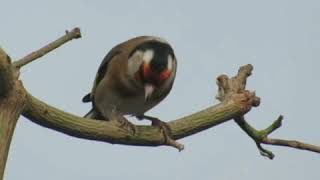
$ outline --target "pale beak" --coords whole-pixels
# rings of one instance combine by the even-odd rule
[[[144,88],[145,90],[145,101],[147,101],[151,96],[154,90],[154,86],[150,84],[146,84]]]

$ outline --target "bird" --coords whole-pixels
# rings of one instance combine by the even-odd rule
[[[105,120],[122,119],[120,118],[114,118],[113,114],[122,115],[129,115],[134,116],[140,120],[144,119],[151,120],[153,126],[159,126],[164,132],[166,138],[170,138],[169,132],[170,128],[166,123],[157,118],[144,114],[149,110],[159,104],[170,93],[175,79],[177,67],[177,61],[172,47],[165,39],[153,36],[139,36],[120,43],[111,49],[104,58],[98,69],[91,92],[84,96],[82,100],[85,103],[92,102],[92,109],[83,117],[100,120]],[[134,126],[131,122],[125,122],[131,126]]]

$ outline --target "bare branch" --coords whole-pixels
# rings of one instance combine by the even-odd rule
[[[58,39],[45,46],[38,50],[31,53],[19,60],[14,62],[13,65],[14,66],[18,69],[19,69],[23,66],[39,58],[53,50],[64,44],[69,41],[73,39],[76,39],[81,37],[81,33],[79,28],[75,28],[71,31],[66,31],[66,34],[61,37]]]
[[[254,129],[251,125],[246,122],[243,116],[241,117],[235,118],[235,122],[240,126],[242,130],[246,132],[256,143],[257,147],[259,150],[261,155],[270,158],[268,159],[272,159],[274,158],[274,154],[270,151],[266,149],[261,146],[261,142],[266,135],[265,132],[266,134],[267,130],[257,131],[259,130]],[[271,133],[273,130],[269,132]],[[263,132],[265,133],[262,133]]]
[[[269,158],[270,159],[274,159],[274,154],[270,151],[262,147],[261,144],[265,144],[290,147],[303,150],[308,150],[314,152],[320,153],[320,147],[293,140],[273,139],[268,138],[269,134],[281,127],[283,117],[281,114],[270,126],[263,130],[257,130],[248,123],[245,119],[243,115],[234,117],[235,122],[239,125],[240,128],[248,134],[256,143],[257,147],[259,150],[261,155]],[[219,88],[218,94],[216,98],[221,101],[223,101],[229,98],[234,94],[241,93],[248,93],[252,100],[251,106],[255,107],[259,106],[260,102],[260,98],[255,96],[255,93],[251,93],[245,89],[246,82],[248,77],[252,74],[253,66],[249,64],[241,67],[240,68],[237,75],[230,79],[226,75],[222,75],[217,78],[217,83]]]
[[[257,130],[254,128],[243,119],[245,118],[239,118],[235,120],[242,129],[255,141],[259,150],[261,155],[268,157],[269,159],[273,159],[274,158],[274,154],[270,151],[262,147],[261,144],[266,144],[270,145],[283,146],[294,148],[302,150],[306,150],[318,153],[320,153],[320,147],[302,142],[294,140],[275,139],[269,138],[267,136],[276,130],[281,127],[283,116],[279,116],[278,119],[273,122],[270,126],[265,129],[261,130]]]
[[[146,146],[153,146],[166,145],[164,137],[162,133],[158,128],[151,126],[137,126],[137,129],[134,135],[128,130],[122,128],[116,121],[101,121],[82,118],[62,111],[48,105],[33,97],[29,93],[28,98],[28,103],[23,113],[23,115],[32,121],[40,125],[75,137],[106,142],[118,144]],[[180,119],[175,120],[168,123],[172,132],[173,139],[179,139],[199,132],[232,119],[233,117],[244,113],[250,101],[245,101],[246,97],[243,95],[239,95],[227,101]]]
[[[3,179],[3,175],[5,167],[13,133],[18,119],[24,107],[26,96],[24,92],[21,87],[21,83],[17,80],[17,76],[15,74],[14,68],[12,68],[9,56],[0,48],[0,179]]]
[[[266,144],[280,146],[285,146],[298,149],[310,151],[318,153],[320,153],[320,147],[318,146],[313,145],[309,144],[294,140],[275,139],[270,138],[266,138],[260,143]]]
[[[19,69],[24,65],[40,57],[64,43],[68,41],[68,39],[73,38],[80,37],[80,29],[74,29],[71,33],[67,33],[67,35],[59,39],[54,43],[52,43],[43,48],[38,51],[33,53],[18,61],[13,65],[9,56],[0,48],[0,180],[4,179],[3,178],[6,163],[10,146],[12,137],[15,129],[16,124],[25,106],[26,100],[26,92],[21,83],[18,79],[20,74]]]
[[[219,94],[218,98],[223,101],[222,103],[204,110],[180,119],[172,121],[168,123],[172,131],[172,135],[175,140],[194,134],[232,119],[234,119],[245,132],[256,142],[261,154],[272,159],[274,156],[272,152],[262,147],[260,143],[279,145],[284,144],[288,142],[271,139],[266,139],[267,135],[279,128],[283,117],[281,116],[271,125],[267,128],[258,132],[246,122],[243,116],[246,113],[254,106],[260,105],[260,98],[256,96],[254,92],[251,92],[245,89],[246,78],[251,74],[252,69],[252,65],[247,65],[240,68],[238,75],[230,79],[225,75],[219,76],[217,82],[219,86]],[[23,114],[25,117],[38,124],[75,137],[106,142],[119,144],[145,146],[151,146],[168,145],[159,129],[151,126],[138,126],[135,135],[126,129],[122,129],[121,125],[114,123],[118,121],[106,122],[81,118],[65,112],[50,106],[33,97],[29,93],[28,98],[28,103]],[[320,148],[316,146],[304,147],[306,143],[294,143],[290,141],[292,147],[309,150],[316,152],[313,147]]]

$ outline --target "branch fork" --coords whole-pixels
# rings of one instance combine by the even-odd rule
[[[307,150],[320,153],[320,147],[304,143],[297,141],[278,139],[272,139],[267,136],[279,128],[280,128],[282,124],[283,116],[281,115],[270,125],[266,128],[262,130],[258,130],[251,126],[245,119],[244,115],[253,107],[258,107],[260,103],[260,98],[255,95],[255,92],[251,92],[245,89],[246,85],[247,79],[252,73],[253,69],[252,65],[248,64],[239,68],[238,74],[234,77],[230,78],[226,75],[222,75],[217,78],[218,92],[217,99],[222,102],[227,100],[235,96],[243,96],[248,99],[243,99],[243,102],[248,102],[244,108],[242,114],[233,118],[234,120],[244,132],[254,140],[259,151],[261,155],[271,159],[275,156],[272,151],[266,149],[260,144],[265,144],[290,147],[305,150]]]

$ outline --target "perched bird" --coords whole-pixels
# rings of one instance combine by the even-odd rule
[[[92,102],[92,109],[84,116],[87,118],[106,120],[112,120],[112,114],[115,113],[123,115],[131,115],[135,116],[139,119],[146,119],[151,120],[153,125],[166,126],[166,124],[158,119],[144,114],[163,100],[169,93],[173,85],[176,73],[177,63],[172,47],[164,39],[150,36],[141,36],[126,41],[116,46],[106,55],[99,68],[93,86],[92,91],[83,98],[82,102]]]

